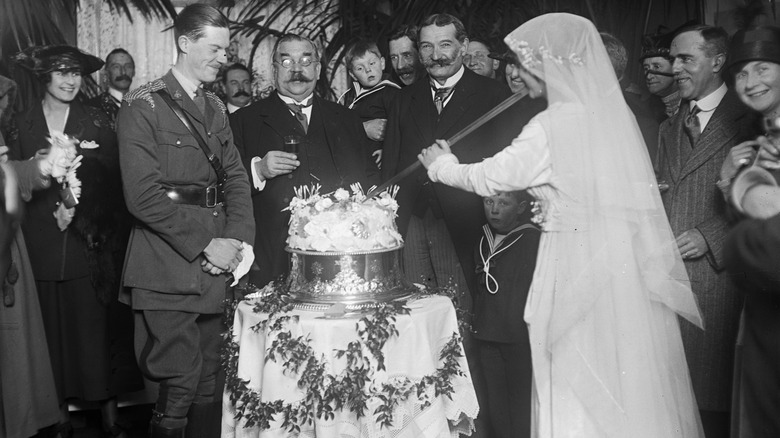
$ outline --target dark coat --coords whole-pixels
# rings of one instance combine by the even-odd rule
[[[745,294],[745,300],[735,376],[734,412],[732,416],[732,438],[773,437],[780,436],[780,342],[780,270],[777,265],[780,260],[780,215],[766,220],[747,220],[735,227],[729,235],[724,246],[724,255],[726,267]]]
[[[388,179],[416,161],[421,150],[433,144],[436,139],[447,139],[493,108],[510,95],[508,88],[494,80],[480,76],[468,69],[464,69],[464,74],[454,88],[452,96],[440,115],[436,111],[428,78],[421,79],[399,92],[388,119],[384,148],[382,171],[383,179]],[[433,208],[435,214],[440,214],[445,220],[470,289],[474,290],[474,266],[472,251],[479,238],[481,225],[485,223],[482,201],[479,196],[438,183],[430,183],[424,168],[420,169],[400,182],[398,221],[399,229],[404,236],[412,213],[422,216],[428,207]],[[453,148],[453,152],[462,163],[475,163],[489,157],[508,144],[500,133],[500,124],[494,120],[466,137]]]
[[[115,123],[119,108],[119,102],[107,91],[106,91],[96,96],[87,102],[91,106],[102,109],[108,117],[111,123],[111,127],[115,130]]]
[[[118,115],[117,126],[122,177],[127,207],[137,222],[131,233],[123,275],[124,286],[134,288],[132,297],[122,296],[123,302],[132,303],[133,309],[176,310],[197,313],[217,313],[221,311],[228,274],[210,275],[201,270],[202,253],[213,238],[232,238],[244,242],[254,242],[254,222],[250,205],[249,181],[233,141],[225,107],[215,95],[207,92],[205,116],[200,112],[170,71],[164,76],[127,94]],[[166,187],[204,188],[216,184],[218,177],[194,137],[155,91],[164,88],[191,118],[195,127],[221,162],[227,174],[224,188],[226,205],[211,208],[173,203],[166,195]]]
[[[309,128],[307,134],[276,92],[270,96],[231,114],[230,119],[236,143],[247,171],[251,173],[251,161],[253,157],[263,158],[270,150],[284,150],[283,136],[297,134],[304,137],[298,155],[301,165],[293,172],[267,181],[263,190],[252,189],[252,200],[258,232],[255,241],[254,250],[259,271],[250,272],[250,281],[261,286],[287,273],[289,269],[289,258],[285,250],[290,213],[282,210],[289,206],[295,188],[316,183],[322,186],[321,193],[328,193],[339,187],[348,188],[351,183],[361,182],[364,190],[377,182],[376,169],[369,157],[370,151],[362,124],[355,113],[344,107],[314,96]]]
[[[87,249],[87,243],[90,225],[98,226],[93,209],[77,206],[73,222],[65,231],[60,231],[53,215],[60,200],[60,186],[52,179],[50,188],[34,192],[26,207],[26,215],[22,225],[36,281],[58,281],[75,279],[90,275],[90,259]],[[83,184],[86,173],[92,178],[103,177],[104,181],[96,192],[91,185],[82,188],[82,201],[89,197],[86,203],[101,204],[97,197],[105,197],[106,202],[121,196],[117,182],[108,182],[118,176],[118,159],[116,139],[106,115],[98,109],[72,101],[64,132],[82,141],[94,141],[100,146],[95,149],[83,149],[77,145],[78,152],[83,155],[82,166],[77,173]],[[49,147],[47,125],[40,102],[18,117],[19,136],[16,142],[10,145],[9,155],[10,159],[25,160],[35,156],[36,151]],[[106,220],[102,220],[102,227],[110,227]]]
[[[675,237],[693,227],[702,233],[709,249],[705,256],[685,261],[693,292],[697,299],[704,323],[704,332],[681,319],[681,330],[691,376],[699,408],[705,410],[728,411],[731,403],[731,387],[735,344],[742,298],[723,268],[723,243],[729,228],[725,200],[715,184],[719,179],[720,168],[730,149],[745,140],[755,138],[757,133],[753,130],[755,120],[733,92],[728,92],[714,112],[693,148],[683,128],[683,122],[688,113],[688,105],[684,102],[682,108],[676,115],[661,124],[659,140],[659,181],[666,181],[671,187],[661,195]]]

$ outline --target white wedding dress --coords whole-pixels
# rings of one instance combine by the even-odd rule
[[[660,197],[650,162],[635,120],[625,104],[595,26],[583,18],[565,14],[548,14],[527,22],[505,39],[527,69],[546,81],[549,108],[535,117],[503,152],[474,165],[460,165],[452,154],[438,158],[429,168],[430,179],[487,196],[503,191],[527,189],[540,203],[543,230],[536,269],[524,315],[529,328],[534,370],[534,437],[567,438],[638,438],[703,437],[678,326],[678,314],[698,325],[702,323]]]

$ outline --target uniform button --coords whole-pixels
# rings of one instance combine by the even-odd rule
[[[214,217],[217,217],[219,215],[218,211],[214,210],[213,213],[212,213]]]
[[[293,177],[293,175],[292,174],[288,174],[288,179],[292,179]]]
[[[289,204],[290,201],[289,198],[285,197],[284,199],[283,197],[283,204]]]
[[[207,136],[210,137],[212,136],[212,133],[211,132],[207,132]]]
[[[176,142],[177,145],[180,145],[181,143],[180,139],[179,141],[178,139]]]

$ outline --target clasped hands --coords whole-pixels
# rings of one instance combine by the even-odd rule
[[[229,238],[213,238],[208,245],[203,251],[204,258],[201,262],[201,267],[203,271],[213,275],[218,275],[227,272],[233,272],[238,266],[243,259],[242,251],[243,247],[243,243],[235,239]]]

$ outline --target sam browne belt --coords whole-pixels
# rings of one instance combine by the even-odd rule
[[[166,188],[166,196],[173,202],[179,204],[196,205],[201,207],[212,208],[224,204],[225,200],[224,189],[223,184],[219,184],[203,188]]]

